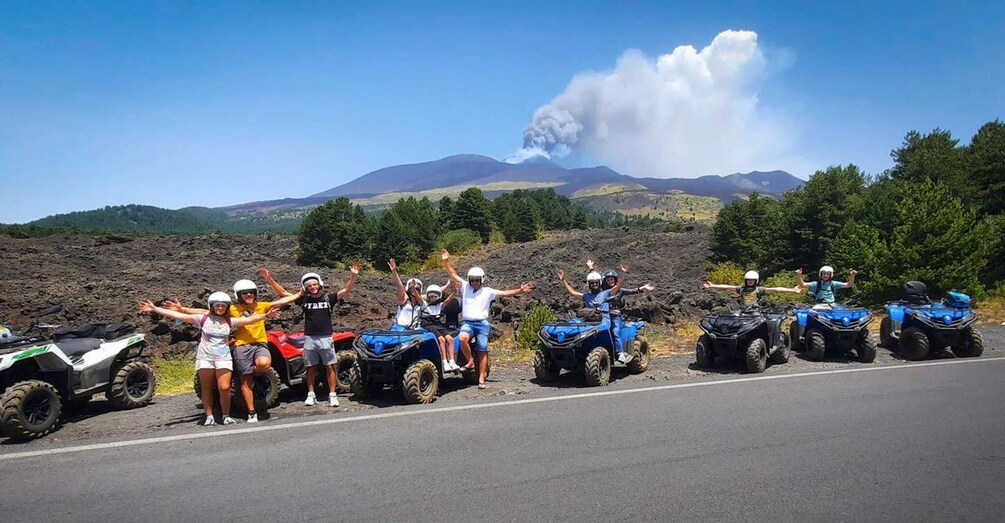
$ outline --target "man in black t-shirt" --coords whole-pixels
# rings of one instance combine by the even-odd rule
[[[339,405],[336,394],[337,386],[336,355],[332,341],[332,317],[333,309],[352,289],[360,270],[360,264],[356,263],[350,269],[351,274],[345,286],[336,293],[323,293],[324,284],[317,272],[304,274],[301,281],[303,295],[294,302],[303,308],[305,325],[304,363],[307,368],[307,381],[308,393],[304,404],[309,406],[317,404],[314,390],[316,367],[323,364],[327,372],[327,380],[330,392],[329,401],[330,406],[335,407]],[[263,268],[258,271],[278,294],[285,296],[290,294],[270,276],[267,270]]]

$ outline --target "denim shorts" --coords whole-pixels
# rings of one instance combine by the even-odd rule
[[[479,321],[463,321],[458,333],[467,333],[475,342],[470,346],[480,352],[488,352],[489,336],[491,329],[490,324],[488,320],[483,320]]]

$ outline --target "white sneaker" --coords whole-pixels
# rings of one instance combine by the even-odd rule
[[[623,352],[618,354],[618,361],[623,364],[627,363],[628,362],[632,359],[632,355],[626,352]]]
[[[448,360],[441,360],[441,366],[443,373],[448,373],[452,371]]]
[[[316,396],[314,392],[308,392],[307,398],[306,399],[304,403],[305,406],[314,406],[316,403]]]
[[[235,424],[237,423],[235,419],[228,415],[229,416],[224,416],[222,423],[224,425],[228,425]]]
[[[247,423],[257,423],[258,421],[257,413],[250,413],[247,419]]]
[[[448,363],[452,372],[460,372],[461,370],[460,366],[457,364],[455,360],[449,360]]]
[[[210,426],[217,425],[213,416],[207,416],[204,422],[203,426]]]
[[[329,403],[330,407],[337,407],[339,406],[339,402],[336,394],[334,393],[330,393],[329,398]]]

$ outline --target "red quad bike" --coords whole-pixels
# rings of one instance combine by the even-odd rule
[[[253,375],[252,387],[256,410],[265,410],[278,406],[281,384],[291,387],[305,385],[306,373],[307,369],[304,365],[303,348],[305,337],[303,332],[288,333],[281,331],[267,331],[268,346],[272,359],[272,366],[266,373]],[[353,329],[345,327],[335,327],[332,335],[333,345],[336,351],[337,381],[337,393],[349,393],[356,356],[353,346],[356,334]],[[240,393],[240,378],[235,372],[231,390],[232,398],[232,407],[236,409],[245,409],[244,400]],[[323,391],[327,389],[327,372],[316,372],[315,390]],[[195,394],[201,398],[201,388],[197,373],[193,383]]]

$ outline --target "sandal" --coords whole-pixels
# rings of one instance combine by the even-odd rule
[[[477,388],[483,390],[488,388],[488,385],[485,383],[479,383]]]

